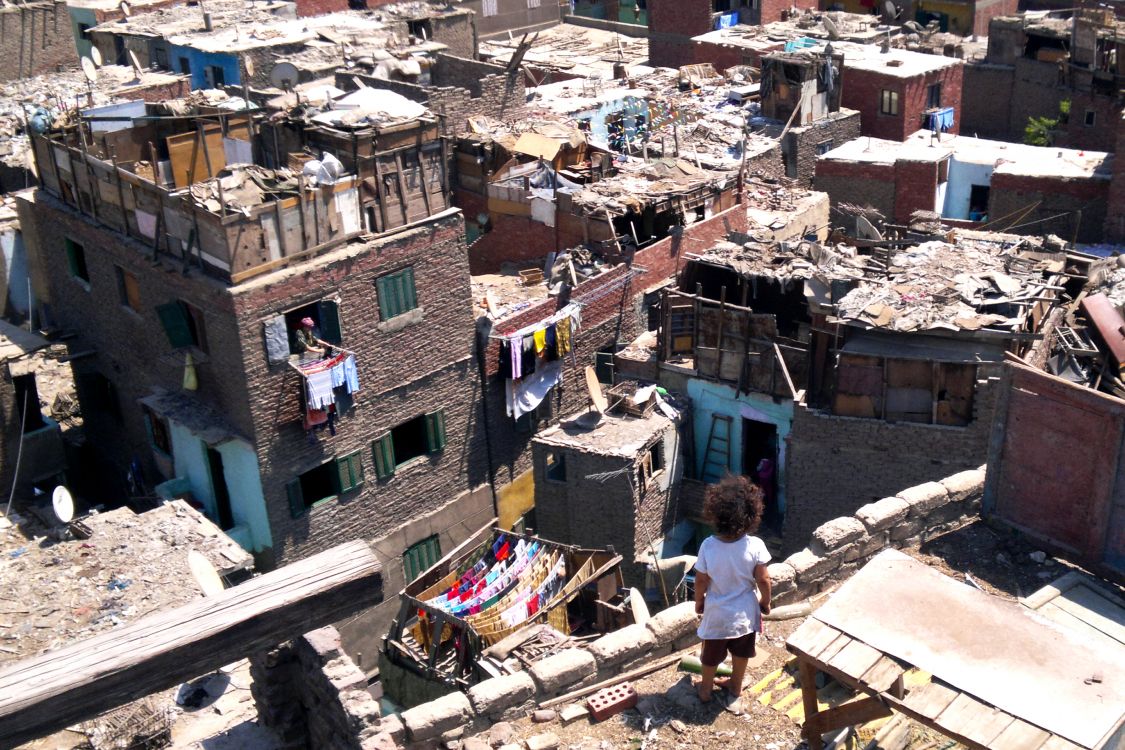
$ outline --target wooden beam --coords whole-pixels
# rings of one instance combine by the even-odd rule
[[[811,722],[815,722],[819,711],[816,683],[816,668],[810,660],[802,657],[798,657],[799,679],[801,688],[806,727]],[[815,733],[806,737],[809,750],[823,750],[823,743],[820,733]]]
[[[873,697],[866,697],[851,701],[815,714],[811,717],[807,716],[802,728],[802,735],[808,739],[812,735],[819,736],[827,732],[849,726],[866,723],[875,719],[889,717],[893,712],[878,699]]]
[[[368,544],[355,540],[253,579],[213,597],[202,598],[172,610],[165,611],[31,659],[15,663],[0,674],[0,734],[6,746],[22,744],[134,700],[171,687],[293,637],[340,620],[382,601],[382,567]],[[185,571],[185,586],[193,586]]]

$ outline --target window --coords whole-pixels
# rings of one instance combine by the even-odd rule
[[[527,0],[527,7],[530,9],[539,8],[541,5],[541,0]]]
[[[407,583],[412,581],[439,561],[441,557],[440,541],[439,536],[435,534],[409,547],[403,554],[403,569]]]
[[[442,452],[446,444],[446,439],[444,409],[422,415],[395,427],[372,442],[373,458],[377,477],[382,480],[393,476],[397,469],[422,456]]]
[[[167,50],[162,47],[156,47],[153,51],[153,58],[154,66],[160,69],[168,70],[168,57]]]
[[[482,0],[482,16],[487,17],[496,16],[498,13],[498,0]]]
[[[833,140],[830,139],[819,143],[816,146],[816,154],[821,155],[825,154],[833,148]]]
[[[388,320],[416,308],[417,303],[413,268],[409,267],[398,272],[381,277],[376,280],[378,303],[382,320]]]
[[[65,247],[70,273],[75,278],[83,282],[88,285],[90,280],[84,248],[84,246],[69,239],[65,239]]]
[[[302,320],[307,317],[314,321],[314,334],[322,340],[332,344],[342,344],[342,336],[338,301],[333,299],[325,299],[287,311],[283,315],[265,322],[267,341],[271,335],[280,336],[280,326],[285,328],[290,353],[296,354],[301,353],[296,344],[296,334]],[[280,352],[269,354],[271,364],[277,363]]]
[[[364,479],[361,450],[331,460],[305,472],[286,484],[286,488],[292,517],[296,518],[302,515],[310,508],[322,502],[333,499],[342,494],[354,491],[362,486]]]
[[[225,75],[223,67],[210,65],[205,67],[204,73],[205,77],[205,81],[209,88],[218,88],[225,85]]]
[[[153,447],[165,456],[172,456],[172,448],[169,429],[167,420],[147,407],[144,407],[144,414],[147,430]]]
[[[935,83],[929,85],[927,88],[927,108],[940,108],[942,105],[942,83]]]
[[[410,35],[423,40],[428,41],[433,38],[433,33],[431,23],[429,19],[408,20],[408,31]]]
[[[116,265],[116,271],[119,297],[121,304],[137,312],[140,312],[141,306],[139,282],[134,274]]]
[[[179,72],[186,74],[190,74],[190,63],[188,57],[178,57],[179,67]]]
[[[207,351],[204,314],[200,309],[181,300],[157,306],[156,311],[171,345],[174,349],[193,347],[205,352]]]
[[[565,454],[557,451],[548,451],[546,456],[545,465],[545,477],[548,481],[559,482],[566,482],[566,471]]]
[[[664,456],[664,440],[661,439],[648,448],[641,460],[641,487],[643,492],[648,487],[651,480],[660,474],[663,470],[665,465]]]
[[[880,98],[880,114],[895,116],[899,114],[899,96],[897,92],[889,90],[882,90]]]
[[[1084,125],[1087,127],[1091,127],[1095,125],[1096,119],[1096,112],[1093,110],[1086,110],[1084,117]]]

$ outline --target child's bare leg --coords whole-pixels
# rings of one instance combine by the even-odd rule
[[[732,673],[726,680],[722,681],[721,686],[727,690],[730,694],[736,697],[740,695],[749,659],[747,658],[732,657]]]
[[[711,666],[704,664],[701,671],[702,678],[697,687],[697,695],[702,702],[706,703],[711,700],[717,666]]]

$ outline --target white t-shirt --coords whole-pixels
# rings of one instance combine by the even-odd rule
[[[704,613],[697,631],[699,638],[708,640],[737,638],[761,630],[761,612],[756,594],[755,567],[769,563],[771,556],[761,539],[748,535],[732,542],[725,542],[714,536],[709,537],[701,544],[694,570],[710,576],[710,585],[706,592]]]

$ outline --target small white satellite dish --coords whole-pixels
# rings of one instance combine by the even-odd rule
[[[81,67],[84,75],[88,82],[92,83],[97,80],[97,69],[94,62],[90,59],[86,57],[81,57]]]
[[[831,40],[839,40],[839,31],[837,25],[826,14],[821,21]]]
[[[295,87],[299,81],[299,72],[296,66],[289,62],[280,62],[273,67],[270,73],[270,81],[273,86],[284,91],[288,91]]]
[[[255,68],[252,59],[246,56],[245,61],[245,70],[248,77],[253,77],[255,74]]]
[[[92,46],[90,50],[90,57],[93,62],[95,66],[101,67],[103,63],[102,55],[97,47]]]
[[[205,596],[213,596],[222,592],[225,588],[221,578],[212,564],[199,551],[191,550],[188,555],[188,562],[191,573]]]
[[[635,624],[644,625],[650,618],[650,613],[647,605],[640,591],[635,587],[630,589],[630,593],[629,600]]]
[[[129,18],[131,15],[131,9],[128,3],[124,0],[119,4],[119,8],[125,18]]]
[[[52,507],[54,512],[61,524],[68,524],[73,520],[75,511],[73,498],[69,491],[65,486],[59,485],[53,490],[52,497]]]

